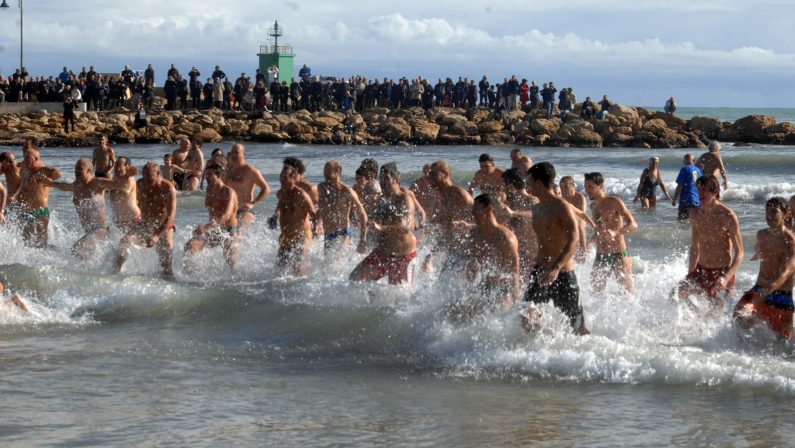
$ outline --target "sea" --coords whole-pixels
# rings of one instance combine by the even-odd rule
[[[151,249],[136,248],[120,274],[114,273],[113,260],[120,236],[114,228],[91,261],[77,261],[69,251],[81,233],[69,194],[51,192],[50,249],[25,248],[15,227],[0,227],[0,275],[29,303],[30,313],[0,305],[0,445],[5,446],[597,446],[792,446],[795,435],[795,358],[793,348],[760,328],[751,335],[732,326],[731,306],[754,282],[758,264],[751,260],[757,230],[765,228],[764,203],[769,197],[795,195],[793,147],[724,144],[722,152],[729,174],[729,187],[720,198],[738,214],[746,255],[725,308],[707,314],[703,298],[695,298],[698,311],[672,301],[672,291],[686,275],[690,228],[676,221],[675,208],[663,200],[651,211],[632,203],[639,177],[650,155],[660,156],[662,177],[671,191],[684,153],[700,149],[633,149],[523,148],[534,161],[552,161],[560,175],[573,175],[581,192],[584,172],[602,171],[608,193],[624,199],[640,227],[627,237],[637,295],[629,296],[611,280],[603,293],[594,293],[589,282],[594,252],[576,270],[590,336],[572,336],[564,315],[546,305],[538,332],[528,334],[520,324],[519,307],[487,312],[466,322],[450,321],[449,304],[478,297],[464,276],[417,271],[413,285],[353,284],[347,277],[363,256],[351,250],[326,258],[319,242],[310,248],[308,276],[297,279],[274,268],[278,234],[265,223],[275,208],[275,193],[258,206],[255,227],[242,242],[236,269],[227,268],[219,249],[206,250],[187,261],[182,250],[194,226],[207,220],[203,192],[178,195],[174,256],[175,282],[159,279],[157,258]],[[418,177],[425,162],[445,159],[454,169],[454,182],[463,185],[473,177],[480,153],[489,152],[499,166],[508,167],[510,146],[338,146],[247,143],[248,158],[276,191],[282,158],[294,155],[304,160],[310,181],[320,182],[325,161],[340,160],[347,183],[363,158],[397,163],[405,186]],[[91,156],[91,149],[42,148],[42,159],[74,179],[74,161]],[[139,166],[175,149],[166,145],[119,145],[114,148]],[[231,141],[205,147],[229,150]],[[419,246],[419,259],[428,253],[427,245]]]

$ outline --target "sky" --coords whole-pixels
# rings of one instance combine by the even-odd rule
[[[160,85],[171,62],[185,73],[195,64],[206,76],[217,63],[229,75],[255,72],[259,46],[268,43],[267,31],[276,19],[285,32],[279,43],[294,45],[296,70],[306,63],[315,75],[336,76],[454,78],[464,76],[478,80],[485,74],[494,83],[512,75],[541,83],[553,80],[558,87],[572,86],[579,100],[604,96],[627,105],[661,107],[669,96],[675,96],[680,107],[795,107],[795,49],[791,44],[795,21],[795,0],[568,0],[434,1],[404,0],[387,2],[369,1],[137,0],[133,2],[24,0],[24,60],[30,74],[57,75],[65,65],[77,73],[82,66],[94,65],[99,72],[119,72],[125,64],[141,70],[152,62]],[[0,10],[0,74],[11,74],[19,63],[19,0],[7,0],[11,8]]]

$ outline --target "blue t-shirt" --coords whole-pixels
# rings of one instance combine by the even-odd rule
[[[700,206],[700,202],[697,189],[696,182],[697,179],[703,175],[700,169],[693,165],[684,165],[681,169],[676,180],[677,184],[682,186],[682,189],[679,200],[681,205],[689,205]]]

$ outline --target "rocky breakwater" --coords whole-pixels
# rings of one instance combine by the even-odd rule
[[[497,114],[486,108],[461,109],[435,108],[426,111],[419,108],[407,108],[396,110],[373,108],[358,114],[347,115],[337,112],[311,112],[304,110],[287,113],[222,111],[217,109],[205,111],[160,111],[149,113],[147,126],[135,127],[133,114],[126,112],[86,112],[77,116],[75,132],[64,134],[62,116],[41,111],[24,115],[0,114],[0,145],[20,145],[25,138],[32,137],[49,146],[91,146],[96,144],[96,134],[106,134],[113,143],[175,143],[181,136],[200,135],[205,142],[217,143],[223,140],[302,143],[309,144],[387,145],[397,144],[492,145],[511,144],[533,146],[579,147],[622,147],[661,148],[702,147],[710,140],[772,144],[795,144],[795,126],[789,123],[776,123],[775,118],[766,116],[749,116],[732,123],[704,117],[697,117],[687,120],[662,113],[615,104],[604,120],[581,119],[577,109],[562,120],[557,118],[546,119],[541,111],[514,111]]]

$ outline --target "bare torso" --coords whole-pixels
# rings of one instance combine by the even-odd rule
[[[533,228],[538,238],[538,254],[536,260],[537,265],[545,269],[552,267],[565,250],[571,240],[577,240],[576,225],[575,218],[562,198],[553,197],[536,205],[533,211]],[[571,271],[575,268],[573,258],[568,258],[563,265],[562,271]],[[571,233],[565,230],[570,227]]]
[[[623,235],[617,232],[625,225],[624,219],[621,213],[623,206],[620,199],[613,196],[606,196],[592,202],[591,206],[593,219],[596,225],[596,252],[602,254],[619,253],[625,251],[627,246]]]
[[[698,253],[698,264],[707,268],[725,268],[731,265],[733,257],[733,239],[730,230],[735,217],[732,211],[722,204],[715,204],[711,206],[703,205],[700,209],[695,209],[691,215],[691,222],[693,233],[693,237],[698,239],[698,243],[701,248]]]
[[[757,254],[760,261],[759,271],[756,282],[759,286],[766,288],[773,284],[782,272],[782,268],[786,265],[795,254],[795,235],[788,231],[778,232],[774,232],[769,228],[761,230],[757,233]],[[777,289],[791,291],[793,287],[793,277],[791,276]]]
[[[338,232],[350,228],[350,218],[354,205],[353,197],[356,193],[352,189],[341,183],[335,185],[329,182],[321,182],[318,186],[319,197],[318,208],[318,215],[322,221],[325,232],[330,233]]]

